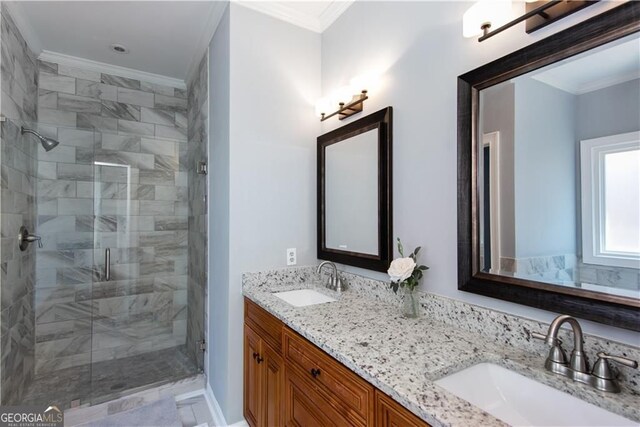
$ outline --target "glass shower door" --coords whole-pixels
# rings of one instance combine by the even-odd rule
[[[142,138],[138,136],[102,133],[94,161],[94,205],[95,215],[94,226],[95,256],[97,273],[93,287],[93,296],[96,307],[93,325],[92,366],[93,403],[97,403],[112,398],[120,392],[193,374],[193,362],[185,355],[186,327],[186,284],[186,213],[181,210],[178,168],[178,152],[175,143]],[[151,154],[151,150],[164,149],[168,154]],[[145,143],[152,144],[150,150]]]
[[[35,287],[33,292],[35,345],[33,378],[21,403],[54,404],[65,408],[77,403],[86,403],[91,392],[91,373],[92,323],[95,307],[92,295],[92,287],[94,275],[93,206],[93,161],[95,141],[95,131],[35,122],[31,127],[45,137],[57,140],[59,144],[47,152],[33,135],[23,135],[21,144],[37,148],[37,173],[33,179],[35,184],[35,227],[29,231],[41,237],[42,247],[38,248],[33,245],[28,249],[35,257]]]

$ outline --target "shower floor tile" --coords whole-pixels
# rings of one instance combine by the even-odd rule
[[[186,353],[184,346],[181,346],[124,358],[94,363],[94,366],[86,365],[64,369],[42,375],[37,376],[26,392],[22,404],[28,404],[57,405],[61,408],[68,408],[73,400],[79,399],[83,405],[89,403],[94,404],[106,401],[128,393],[133,389],[137,389],[192,376],[198,371],[194,362]]]

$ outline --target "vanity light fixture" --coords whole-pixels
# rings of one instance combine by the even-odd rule
[[[524,14],[513,20],[506,22],[511,10],[511,0],[480,0],[466,11],[463,17],[463,35],[468,38],[481,34],[477,41],[481,42],[526,20],[526,32],[530,33],[567,16],[583,8],[596,3],[600,0],[526,0]],[[493,26],[498,28],[490,31]]]
[[[367,90],[361,90],[360,94],[353,95],[350,101],[346,103],[342,100],[337,101],[333,100],[333,102],[326,99],[321,99],[316,106],[316,111],[319,116],[321,121],[324,121],[338,114],[339,120],[343,120],[359,112],[363,111],[363,107],[364,101],[368,99]],[[327,111],[330,111],[337,102],[338,109],[327,115]]]

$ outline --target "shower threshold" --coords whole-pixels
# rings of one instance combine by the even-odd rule
[[[71,407],[71,401],[80,400],[81,405],[94,405],[152,387],[186,378],[195,375],[198,371],[196,363],[187,355],[185,345],[142,354],[125,358],[99,362],[60,370],[36,376],[27,390],[21,404],[57,405],[61,409]]]

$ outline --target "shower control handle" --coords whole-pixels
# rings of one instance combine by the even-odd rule
[[[104,277],[105,281],[110,281],[111,278],[110,269],[111,258],[110,253],[110,248],[105,249],[105,272]]]
[[[18,235],[18,243],[20,251],[25,251],[30,243],[37,242],[39,248],[43,248],[43,244],[41,240],[41,237],[33,234],[30,234],[27,228],[21,225]]]

